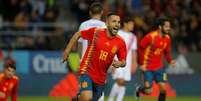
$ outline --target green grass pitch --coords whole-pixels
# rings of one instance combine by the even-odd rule
[[[24,96],[26,97],[22,96],[20,96],[18,101],[69,101],[68,98],[55,98],[40,96],[42,97],[32,97]],[[186,96],[184,97],[169,98],[165,101],[201,101],[201,96],[189,97]],[[157,98],[141,98],[140,101],[157,101]],[[135,97],[126,97],[125,96],[124,101],[137,101],[133,98]],[[107,98],[104,100],[107,101]]]

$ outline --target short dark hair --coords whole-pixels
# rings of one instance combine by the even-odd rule
[[[125,17],[122,22],[125,23],[127,23],[131,21],[134,22],[134,19],[131,17]]]
[[[167,21],[171,23],[171,19],[167,17],[161,17],[157,19],[159,20],[156,22],[157,27],[158,26],[163,26],[165,23]]]
[[[124,23],[125,24],[132,21],[133,23],[134,21],[134,20],[131,16],[127,16],[129,17],[126,17],[123,19],[121,23],[122,27],[124,27]]]
[[[107,18],[108,18],[113,15],[119,16],[118,15],[118,14],[114,12],[110,12],[107,14]]]
[[[90,11],[92,15],[95,14],[100,14],[103,10],[102,4],[99,2],[95,2],[91,4],[89,8],[89,12]]]
[[[6,69],[10,67],[11,68],[15,69],[16,71],[16,66],[13,64],[5,64],[4,67]]]

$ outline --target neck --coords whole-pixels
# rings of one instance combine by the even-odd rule
[[[107,35],[110,39],[111,38],[113,37],[112,33],[110,29],[107,29]]]
[[[101,17],[98,13],[97,15],[92,15],[91,17],[92,19],[96,19],[101,20]]]
[[[163,37],[164,35],[160,29],[157,30],[157,31],[160,35],[161,36]]]

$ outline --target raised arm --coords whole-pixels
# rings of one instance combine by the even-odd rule
[[[72,48],[80,37],[81,37],[81,33],[80,32],[76,32],[70,40],[65,49],[63,53],[63,63],[68,60],[68,57],[70,52]]]

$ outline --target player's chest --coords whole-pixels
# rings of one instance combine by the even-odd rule
[[[106,37],[99,37],[101,38],[97,39],[96,45],[96,49],[101,51],[101,50],[111,54],[112,55],[113,55],[117,52],[118,46],[118,42],[114,39],[110,39]]]
[[[160,37],[156,37],[153,41],[153,44],[152,45],[154,49],[159,49],[157,48],[164,49],[166,48],[168,44],[168,40],[165,38]]]
[[[13,89],[15,83],[11,80],[2,80],[0,83],[0,90],[5,92],[10,91]]]

